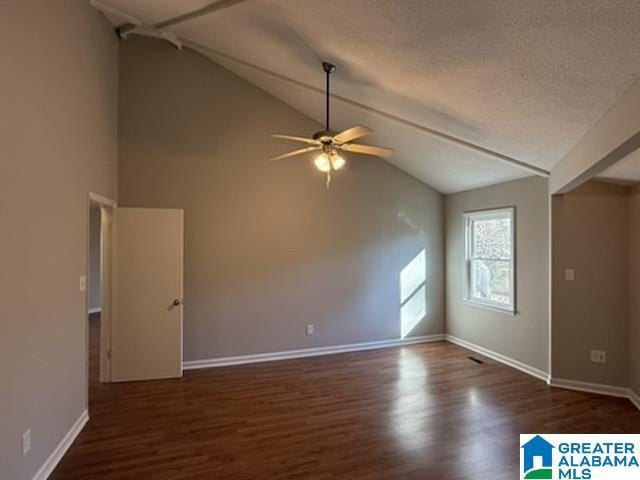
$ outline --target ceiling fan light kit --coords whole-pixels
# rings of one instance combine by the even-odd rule
[[[326,126],[325,130],[317,132],[310,138],[290,135],[274,134],[270,137],[304,143],[308,146],[272,158],[269,160],[279,160],[315,151],[322,151],[314,160],[315,167],[326,175],[326,187],[329,188],[331,181],[331,173],[344,167],[346,160],[338,154],[338,150],[382,157],[390,157],[394,151],[388,148],[351,143],[355,140],[368,135],[373,132],[368,128],[363,126],[355,126],[341,132],[331,131],[330,124],[330,75],[336,70],[336,66],[327,62],[321,63],[326,76]]]

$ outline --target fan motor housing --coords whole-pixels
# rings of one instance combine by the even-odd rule
[[[313,140],[318,140],[324,143],[333,143],[332,141],[334,136],[338,134],[339,133],[331,130],[324,130],[318,132],[313,135]]]

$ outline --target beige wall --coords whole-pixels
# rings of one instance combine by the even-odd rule
[[[335,176],[331,190],[325,190],[323,177],[312,165],[308,157],[268,163],[267,158],[298,145],[268,138],[269,133],[312,134],[321,126],[279,101],[193,51],[177,51],[163,42],[133,37],[121,44],[120,161],[120,204],[124,206],[175,207],[185,210],[185,360],[199,359],[398,338],[400,333],[399,272],[424,248],[428,260],[427,316],[411,335],[443,333],[442,196],[384,161],[371,157],[351,157],[346,168]],[[315,336],[305,336],[305,324],[315,324]]]
[[[89,270],[88,293],[88,310],[100,309],[101,305],[100,263],[100,246],[101,240],[100,236],[101,224],[101,215],[99,207],[93,207],[90,211],[89,254]]]
[[[630,357],[630,368],[629,375],[630,385],[636,394],[640,395],[640,185],[630,190],[629,223],[630,239],[629,245],[630,247],[630,290],[630,343],[629,347]]]
[[[0,327],[0,476],[7,480],[31,479],[86,407],[86,296],[79,291],[79,278],[87,269],[88,194],[90,190],[112,198],[116,195],[117,163],[117,42],[110,25],[83,0],[56,2],[45,0],[20,0],[0,3],[0,56],[2,64],[0,79],[0,211],[2,264],[0,280],[3,304]],[[20,457],[21,434],[28,429],[32,431],[32,451],[25,457]]]
[[[549,213],[547,180],[536,177],[529,178],[447,196],[445,200],[446,212],[446,271],[447,291],[446,296],[447,332],[454,336],[496,352],[543,371],[548,371],[548,272],[549,256],[548,250],[549,236],[548,223]],[[463,213],[467,211],[496,208],[507,206],[516,206],[516,306],[518,313],[514,316],[509,314],[481,308],[464,302],[464,236]]]
[[[565,195],[554,197],[552,217],[554,277],[552,281],[553,289],[552,374],[554,378],[574,380],[619,386],[628,386],[628,370],[629,258],[628,189],[621,186],[592,181]],[[607,351],[607,364],[595,364],[590,361],[591,349]],[[574,269],[576,279],[571,282],[565,280],[565,269]]]

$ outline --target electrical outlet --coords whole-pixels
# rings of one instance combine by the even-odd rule
[[[85,275],[81,275],[83,276],[80,276],[79,284],[80,292],[84,292],[86,289],[87,284],[87,280]]]
[[[566,269],[565,272],[565,280],[568,281],[574,281],[575,279],[575,273],[573,269]]]
[[[306,325],[306,335],[308,335],[309,336],[314,334],[314,326],[313,324],[310,324]]]
[[[22,434],[22,456],[25,456],[30,451],[31,447],[31,432],[32,431],[28,430]]]
[[[591,362],[596,363],[606,363],[606,351],[592,350],[591,349],[590,356]]]

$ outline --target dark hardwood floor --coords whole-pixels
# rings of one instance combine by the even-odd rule
[[[52,479],[225,479],[288,479],[327,480],[331,479],[510,480],[518,479],[519,433],[640,433],[640,412],[627,400],[550,388],[541,381],[490,360],[480,365],[468,359],[469,351],[448,343],[440,342],[399,348],[186,372],[183,379],[102,385],[97,382],[97,367],[91,366],[90,421],[53,474]],[[92,346],[96,348],[95,324],[92,328]]]

